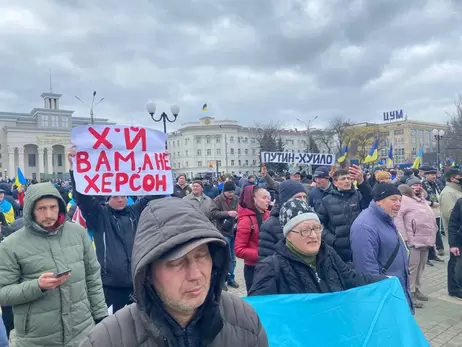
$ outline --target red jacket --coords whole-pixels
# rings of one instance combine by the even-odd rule
[[[239,206],[238,211],[238,222],[234,248],[236,256],[243,259],[246,265],[255,266],[258,261],[259,228],[255,211]],[[261,220],[265,221],[270,215],[270,211],[266,211],[263,215]]]

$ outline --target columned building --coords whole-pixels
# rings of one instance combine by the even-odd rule
[[[42,94],[43,102],[43,108],[35,108],[29,113],[0,112],[0,178],[15,177],[19,166],[27,179],[49,179],[55,177],[63,177],[69,169],[66,156],[66,152],[71,140],[71,129],[76,126],[90,124],[90,118],[82,117],[72,117],[74,111],[60,109],[60,97],[63,95],[50,92]],[[94,124],[110,124],[107,119],[94,118]]]

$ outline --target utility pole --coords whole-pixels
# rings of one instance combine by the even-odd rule
[[[316,115],[313,119],[306,122],[303,121],[298,118],[296,118],[296,120],[306,125],[307,129],[308,141],[307,146],[307,150],[310,154],[311,152],[311,136],[310,131],[311,123],[319,117],[317,116]],[[308,165],[308,172],[311,176],[312,172],[312,165]]]
[[[95,104],[96,91],[93,92],[93,93],[91,105],[89,105],[82,100],[77,96],[74,97],[90,109],[90,122],[92,126],[94,123],[94,108],[104,100],[104,97],[102,98]]]

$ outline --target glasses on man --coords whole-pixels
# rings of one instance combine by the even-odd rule
[[[292,230],[293,233],[295,233],[299,234],[303,237],[307,237],[311,236],[312,232],[316,232],[314,233],[319,234],[323,231],[323,229],[322,225],[318,225],[311,228],[307,228],[302,230]]]

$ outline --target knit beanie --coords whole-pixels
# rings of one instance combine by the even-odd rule
[[[284,239],[290,231],[297,225],[304,221],[310,220],[314,220],[320,222],[318,215],[308,205],[305,200],[297,199],[293,199],[286,202],[282,205],[280,209],[279,216],[280,222],[283,229]]]
[[[235,186],[234,182],[228,181],[226,183],[225,181],[223,188],[223,192],[235,191],[236,190],[236,186]]]
[[[406,182],[406,183],[410,188],[413,185],[418,184],[420,185],[422,183],[420,179],[416,177],[413,177],[409,178]]]
[[[375,185],[373,189],[372,194],[374,201],[379,201],[393,195],[402,195],[400,191],[394,184],[388,183],[379,183]]]
[[[306,193],[306,190],[304,186],[299,182],[290,179],[280,183],[279,188],[279,199],[281,204],[284,203],[290,199],[296,194],[301,193]]]

